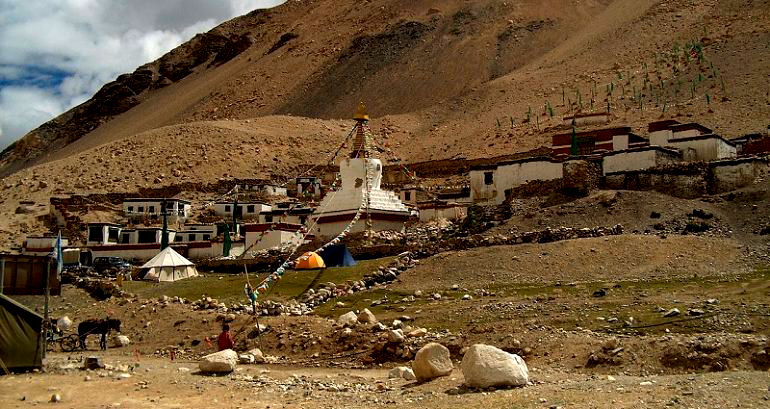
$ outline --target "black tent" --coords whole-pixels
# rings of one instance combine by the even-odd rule
[[[5,373],[6,370],[18,370],[38,368],[42,367],[41,334],[41,328],[43,317],[23,305],[0,293],[0,361],[0,373]]]
[[[328,246],[319,252],[319,254],[323,259],[327,267],[342,267],[355,265],[356,263],[347,247],[343,244],[338,244],[336,245]]]

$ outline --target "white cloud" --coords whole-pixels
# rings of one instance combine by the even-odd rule
[[[138,66],[155,59],[200,32],[207,31],[219,23],[257,8],[271,7],[285,2],[280,0],[229,0],[221,1],[199,0],[0,0],[0,149],[41,123],[86,100],[104,84],[123,72],[131,72]]]

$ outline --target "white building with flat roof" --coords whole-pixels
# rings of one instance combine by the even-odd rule
[[[161,220],[164,208],[170,223],[184,222],[191,214],[191,202],[183,199],[167,198],[129,198],[124,200],[122,206],[125,217],[134,222],[139,222],[146,219],[151,220]]]
[[[233,212],[235,212],[237,219],[258,219],[261,213],[272,211],[272,206],[263,202],[253,201],[242,202],[226,201],[221,201],[214,203],[213,208],[216,215],[230,220],[233,216]]]

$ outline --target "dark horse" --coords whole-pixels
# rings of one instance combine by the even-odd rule
[[[81,322],[78,326],[78,334],[81,348],[85,350],[86,348],[85,340],[88,335],[97,334],[101,334],[100,343],[100,350],[107,350],[107,336],[110,331],[113,330],[120,332],[121,321],[117,319],[112,319],[108,318],[106,319],[91,319]]]

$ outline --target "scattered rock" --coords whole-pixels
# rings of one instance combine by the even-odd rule
[[[239,363],[242,364],[253,364],[255,363],[255,359],[254,355],[250,354],[240,354],[239,357]]]
[[[422,337],[428,334],[428,332],[426,328],[419,328],[412,331],[407,334],[408,337],[413,338]]]
[[[61,396],[58,394],[53,394],[50,399],[49,402],[52,403],[57,403],[61,402]]]
[[[680,310],[678,308],[674,308],[670,310],[669,310],[663,314],[663,317],[673,317],[677,316],[681,314]]]
[[[393,330],[389,330],[388,333],[388,342],[393,343],[402,343],[405,341],[405,337],[403,331],[400,329],[397,329]]]
[[[404,366],[402,366],[391,369],[388,376],[391,379],[404,379],[408,381],[412,381],[416,380],[415,374],[412,369]]]
[[[357,317],[357,321],[361,323],[372,325],[376,324],[378,321],[374,314],[368,309],[365,309],[359,313]]]
[[[344,314],[339,317],[337,321],[337,324],[343,327],[347,327],[354,326],[358,321],[357,315],[352,311],[349,312]]]
[[[599,289],[594,291],[592,295],[594,297],[602,297],[606,296],[607,293],[605,289],[601,288]]]
[[[265,363],[266,360],[264,355],[262,351],[258,348],[255,348],[247,352],[255,358],[255,363]]]
[[[101,357],[95,356],[90,356],[88,357],[87,357],[84,365],[86,370],[87,369],[94,370],[106,368]]]
[[[125,347],[129,346],[130,342],[130,340],[127,336],[123,335],[118,335],[113,338],[113,343],[115,347]]]

